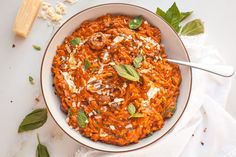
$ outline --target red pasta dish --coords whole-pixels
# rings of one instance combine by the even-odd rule
[[[170,63],[166,60],[167,56],[165,52],[164,46],[161,42],[161,33],[159,29],[153,26],[140,16],[132,17],[121,15],[112,15],[108,14],[93,20],[83,22],[70,36],[66,37],[63,43],[58,46],[52,65],[53,80],[56,93],[60,99],[62,111],[67,114],[66,120],[71,128],[74,129],[84,136],[92,140],[121,146],[136,143],[141,139],[146,137],[159,130],[163,127],[165,121],[174,114],[179,93],[179,88],[181,81],[181,73],[178,65]]]

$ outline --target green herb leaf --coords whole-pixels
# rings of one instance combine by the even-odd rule
[[[140,76],[139,75],[133,66],[124,64],[119,64],[121,65],[115,65],[113,66],[116,71],[117,71],[118,75],[132,81],[138,81],[140,80]]]
[[[32,84],[33,85],[34,84],[34,80],[32,76],[29,76],[28,79],[31,85]]]
[[[137,16],[129,22],[129,28],[134,30],[140,27],[143,21],[142,17],[141,16]]]
[[[87,70],[91,65],[90,61],[86,58],[85,60],[84,58],[84,69]]]
[[[132,114],[129,118],[140,118],[145,116],[141,113],[136,113]]]
[[[26,131],[32,130],[36,129],[40,127],[46,122],[47,118],[47,109],[43,108],[39,109],[37,109],[33,111],[24,118],[19,127],[18,130],[19,133]]]
[[[81,41],[81,39],[77,37],[76,37],[72,40],[70,41],[72,42],[70,42],[72,46],[78,45]]]
[[[181,12],[181,18],[180,22],[182,22],[184,20],[194,12],[192,11],[188,12]]]
[[[136,111],[136,107],[131,103],[129,104],[127,109],[130,114],[133,115]]]
[[[157,7],[156,14],[160,16],[165,20],[166,18],[166,14],[162,9],[158,8]]]
[[[183,28],[181,32],[181,35],[190,36],[198,35],[199,34],[204,33],[204,26],[200,19],[195,19],[195,20],[188,22]]]
[[[35,50],[40,51],[41,49],[41,47],[37,45],[32,45],[32,46]]]
[[[46,146],[41,144],[40,141],[39,136],[37,133],[38,144],[36,152],[36,157],[50,157],[49,153]]]
[[[180,28],[179,23],[180,25],[181,15],[181,14],[175,2],[167,11],[166,14],[166,19],[169,24],[178,32],[179,32]]]
[[[174,28],[176,32],[179,32],[181,27],[180,25],[180,21],[181,22],[185,19],[190,15],[191,15],[192,12],[180,12],[176,4],[177,3],[173,3],[173,4],[165,13],[162,9],[158,8],[157,7],[156,14],[160,15],[167,23],[168,23]]]
[[[80,109],[78,112],[77,117],[77,121],[79,125],[81,128],[85,128],[87,126],[88,122],[89,122],[87,117],[83,109]]]
[[[139,55],[134,59],[133,64],[135,68],[139,68],[140,66],[140,64],[144,59],[142,55]]]

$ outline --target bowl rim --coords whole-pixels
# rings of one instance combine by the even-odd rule
[[[188,95],[187,100],[184,106],[183,110],[180,115],[177,119],[176,121],[164,134],[153,141],[140,147],[127,150],[119,151],[112,151],[96,148],[88,145],[77,140],[64,130],[64,128],[59,125],[56,119],[53,115],[49,109],[45,96],[43,88],[43,79],[42,75],[43,71],[44,61],[49,47],[56,34],[63,28],[63,26],[73,18],[86,11],[94,8],[102,6],[117,5],[123,5],[135,7],[142,9],[156,16],[157,16],[170,27],[175,34],[179,40],[185,51],[183,52],[186,54],[187,58],[189,61],[190,63],[190,58],[187,50],[183,43],[183,42],[178,34],[162,17],[147,9],[138,5],[131,4],[127,3],[105,3],[103,4],[96,5],[83,9],[83,10],[76,13],[66,20],[56,31],[53,35],[48,43],[46,48],[41,62],[40,73],[40,85],[44,102],[45,102],[47,109],[49,112],[52,118],[61,129],[64,133],[65,133],[71,138],[78,143],[86,147],[99,151],[113,153],[120,153],[129,152],[141,149],[151,145],[159,140],[172,130],[174,127],[178,122],[184,113],[189,101],[192,89],[192,70],[190,67],[190,85],[189,90],[190,90]]]

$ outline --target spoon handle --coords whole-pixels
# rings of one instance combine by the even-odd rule
[[[205,64],[201,64],[189,62],[182,61],[170,59],[166,59],[170,62],[182,65],[189,66],[193,68],[195,68],[209,72],[215,74],[225,77],[230,77],[234,75],[234,67],[227,65],[215,65]]]

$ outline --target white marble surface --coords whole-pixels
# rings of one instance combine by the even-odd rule
[[[12,27],[17,10],[22,0],[11,0],[5,1],[1,0],[0,11],[0,49],[0,98],[1,102],[0,119],[1,128],[0,135],[0,143],[1,147],[0,152],[0,157],[27,157],[34,156],[37,144],[36,133],[40,133],[41,141],[47,146],[52,157],[73,157],[79,145],[62,132],[49,115],[48,121],[42,128],[32,131],[26,133],[18,134],[17,129],[24,116],[34,108],[40,107],[44,107],[44,103],[41,96],[39,75],[40,65],[44,50],[53,32],[53,28],[48,26],[46,22],[37,19],[28,38],[23,40],[15,36],[12,32]],[[234,10],[236,5],[236,1],[232,0],[227,0],[227,2],[223,0],[200,0],[196,1],[192,0],[187,1],[181,0],[175,0],[182,11],[195,10],[192,17],[196,17],[200,18],[204,21],[209,43],[213,45],[220,50],[221,54],[225,59],[227,63],[234,65],[236,67],[235,57],[236,25],[235,14]],[[109,2],[123,2],[130,3],[142,6],[154,12],[157,6],[166,9],[175,1],[171,0],[167,1],[163,0],[154,1],[150,0],[93,0],[79,0],[75,5],[68,5],[68,13],[64,16],[63,21],[77,12],[94,5]],[[233,80],[232,88],[226,108],[236,118],[236,98],[234,94],[236,91],[236,79],[234,75]],[[36,44],[41,45],[42,49],[39,53],[32,48],[32,44]],[[29,84],[28,79],[29,74],[35,78],[35,85]],[[40,103],[34,100],[38,95],[40,98]],[[57,1],[49,0],[48,2],[55,3]],[[12,48],[13,42],[17,47]]]

